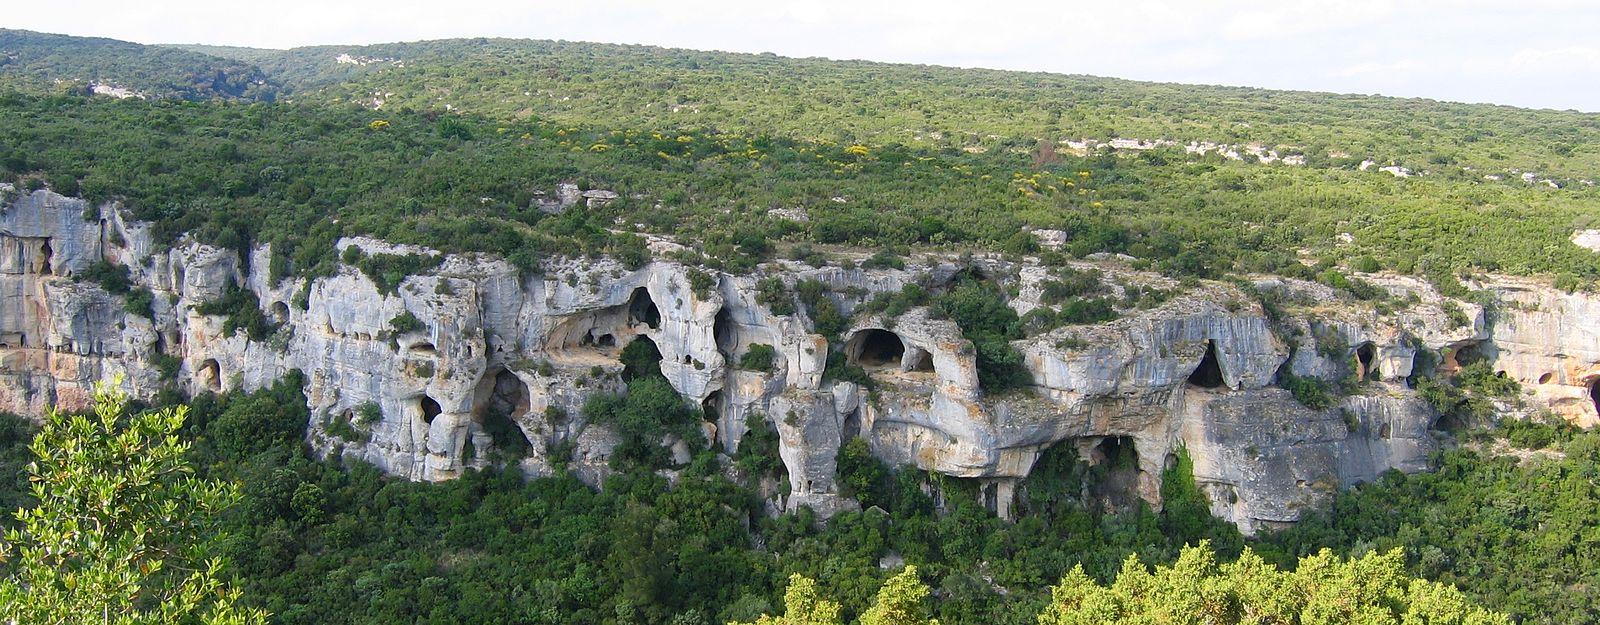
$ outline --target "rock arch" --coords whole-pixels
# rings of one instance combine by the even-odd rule
[[[482,378],[475,393],[475,408],[472,421],[489,437],[492,448],[477,451],[497,451],[512,457],[523,457],[532,446],[530,439],[520,425],[521,418],[530,412],[530,394],[526,384],[512,372],[504,368],[496,368]]]
[[[1195,387],[1213,389],[1223,386],[1224,380],[1214,340],[1207,339],[1205,352],[1200,362],[1187,378],[1187,383]]]

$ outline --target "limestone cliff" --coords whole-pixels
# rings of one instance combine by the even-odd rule
[[[782,316],[761,301],[759,281],[817,279],[848,316],[873,297],[914,282],[936,292],[963,271],[978,271],[1016,293],[1009,303],[1021,313],[1037,307],[1049,270],[1034,261],[926,257],[902,269],[817,268],[789,261],[773,261],[748,274],[719,274],[660,260],[634,270],[609,260],[568,261],[529,277],[499,259],[452,255],[386,293],[353,266],[315,280],[268,280],[269,250],[256,248],[249,257],[191,242],[158,248],[145,224],[125,221],[114,204],[95,207],[48,191],[9,193],[0,210],[0,410],[37,415],[50,405],[82,406],[92,382],[120,372],[132,393],[148,396],[169,383],[191,391],[261,388],[296,368],[306,375],[311,444],[324,453],[362,459],[411,480],[442,480],[501,460],[488,418],[505,413],[529,449],[513,462],[531,476],[552,470],[552,450],[571,450],[570,467],[592,482],[603,476],[617,437],[584,419],[581,407],[593,393],[621,390],[621,349],[636,339],[655,343],[664,375],[687,402],[706,408],[705,438],[725,453],[736,451],[750,414],[763,415],[777,430],[790,484],[773,504],[791,509],[807,504],[827,515],[850,504],[835,487],[835,456],[843,441],[861,435],[884,460],[983,481],[982,496],[999,514],[1009,515],[1013,490],[1046,447],[1073,444],[1092,462],[1132,448],[1137,461],[1126,476],[1131,492],[1159,506],[1161,472],[1184,447],[1215,512],[1248,530],[1297,520],[1302,510],[1330,493],[1388,470],[1423,471],[1436,442],[1433,410],[1407,386],[1415,368],[1452,367],[1463,353],[1486,359],[1531,390],[1525,399],[1587,425],[1596,422],[1595,383],[1600,376],[1600,297],[1563,293],[1526,279],[1498,278],[1479,285],[1501,298],[1495,324],[1480,306],[1444,299],[1425,283],[1400,276],[1366,276],[1395,295],[1388,310],[1352,301],[1321,285],[1265,276],[1249,286],[1289,304],[1270,311],[1238,285],[1213,281],[1184,287],[1111,259],[1077,264],[1104,270],[1108,289],[1120,294],[1134,285],[1179,289],[1178,296],[1104,324],[1064,327],[1015,343],[1034,381],[1033,387],[993,397],[979,390],[973,345],[953,322],[916,307],[892,319],[861,313],[839,338],[817,335],[804,307]],[[279,329],[261,341],[224,333],[224,320],[195,310],[237,286],[250,290]],[[1275,384],[1287,373],[1331,381],[1352,377],[1369,380],[1329,409],[1308,409]],[[102,259],[128,268],[133,284],[155,294],[151,311],[128,312],[120,297],[74,278]],[[875,388],[824,378],[830,348],[867,371]],[[771,371],[746,371],[732,366],[755,344],[773,346],[777,358]],[[338,243],[373,253],[439,255],[429,250],[352,237]],[[407,313],[421,323],[393,325]],[[162,360],[177,373],[164,380]]]

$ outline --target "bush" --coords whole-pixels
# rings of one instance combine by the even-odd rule
[[[740,358],[739,368],[752,371],[767,372],[771,373],[774,369],[776,352],[773,346],[764,344],[751,344]]]
[[[1299,376],[1286,371],[1281,382],[1282,387],[1290,391],[1295,399],[1304,406],[1316,410],[1321,410],[1331,407],[1334,403],[1334,398],[1324,383],[1316,378]]]

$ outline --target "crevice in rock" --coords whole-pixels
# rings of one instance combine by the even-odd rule
[[[1204,357],[1198,365],[1187,378],[1188,384],[1202,388],[1214,389],[1223,385],[1223,378],[1214,340],[1207,339]]]
[[[642,323],[651,329],[659,329],[661,316],[658,306],[651,298],[647,289],[641,286],[635,289],[630,297],[629,310],[629,319],[634,323]]]

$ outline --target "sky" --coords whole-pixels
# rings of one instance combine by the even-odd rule
[[[430,1],[406,0],[274,0],[268,3],[213,0],[53,0],[21,3],[2,12],[0,27],[122,39],[144,43],[198,43],[278,48],[326,44],[356,44],[482,36],[646,44],[700,49],[1098,75],[1145,80],[1387,95],[1600,112],[1600,0],[1117,0],[1036,2],[917,0],[678,0],[654,2],[620,0]]]

